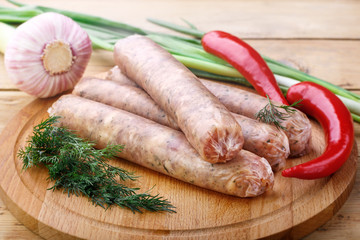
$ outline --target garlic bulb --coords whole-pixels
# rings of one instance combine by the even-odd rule
[[[8,43],[5,53],[5,65],[8,75],[19,89],[32,95],[43,98],[54,96],[67,90],[72,88],[82,76],[90,58],[92,51],[91,41],[85,31],[76,23],[71,19],[63,15],[57,13],[49,12],[34,17],[18,27]]]

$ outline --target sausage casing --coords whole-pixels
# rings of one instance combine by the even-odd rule
[[[231,112],[246,116],[253,119],[255,118],[255,114],[263,108],[268,103],[266,98],[264,98],[256,94],[237,88],[207,80],[199,79],[213,94],[219,98],[219,99]],[[296,110],[294,114],[292,114],[290,118],[284,120],[282,124],[286,129],[285,133],[288,137],[290,150],[290,156],[294,157],[301,156],[307,153],[311,136],[311,125],[309,120],[306,115],[301,112]],[[125,84],[139,87],[133,81],[125,76],[117,66],[115,66],[107,73],[107,78]]]
[[[203,80],[202,82],[214,95],[218,97],[223,104],[232,112],[240,114],[251,118],[255,118],[255,114],[258,112],[268,104],[268,100],[262,96],[240,89],[208,80]],[[285,119],[280,123],[286,130],[284,131],[289,140],[290,150],[290,156],[295,157],[301,156],[307,153],[309,149],[309,144],[311,137],[311,123],[305,114],[294,108],[295,112],[291,114],[291,117]],[[281,105],[281,103],[273,103],[277,105]],[[278,111],[284,111],[286,110],[280,109]]]
[[[118,82],[89,77],[85,77],[80,80],[75,87],[72,93],[75,95],[106,104],[141,116],[177,130],[180,130],[176,122],[152,100],[152,98],[140,88],[136,84],[137,88],[131,84],[127,85],[121,84],[126,82]],[[130,83],[134,83],[131,80]]]
[[[157,104],[175,120],[180,128],[184,133],[188,140],[204,159],[212,163],[221,162],[226,162],[236,156],[243,146],[244,141],[240,125],[236,121],[226,107],[212,94],[204,87],[194,74],[178,61],[169,53],[147,37],[138,35],[132,35],[118,41],[115,46],[114,53],[115,62],[124,74],[133,80],[146,91]]]
[[[124,149],[118,156],[143,166],[197,186],[227,194],[242,197],[251,197],[259,195],[273,186],[274,178],[270,165],[265,159],[245,150],[238,153],[232,161],[214,164],[204,161],[197,152],[188,142],[183,133],[128,112],[97,102],[70,94],[63,96],[56,101],[48,111],[51,116],[60,116],[59,120],[61,125],[75,131],[79,136],[96,142],[96,147],[103,148],[109,143],[124,145]]]
[[[118,108],[141,116],[152,120],[163,125],[168,126],[176,130],[180,130],[175,121],[158,106],[150,97],[147,93],[138,87],[134,87],[131,83],[134,83],[128,79],[129,85],[125,82],[112,81],[93,78],[84,78],[78,82],[73,91],[73,94]],[[274,171],[278,171],[285,166],[286,159],[289,154],[289,145],[288,140],[284,132],[271,125],[266,124],[237,114],[233,114],[235,118],[242,128],[244,139],[244,144],[243,148],[258,155],[267,159]]]

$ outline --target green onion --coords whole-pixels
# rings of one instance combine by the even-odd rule
[[[75,12],[40,6],[32,6],[24,4],[11,0],[6,0],[19,8],[10,8],[0,7],[0,22],[17,25],[28,20],[32,17],[44,12],[56,12],[68,16],[78,23],[89,35],[93,43],[94,48],[96,48],[112,51],[118,39],[123,38],[132,34],[138,34],[145,35],[150,38],[163,47],[198,76],[213,79],[220,81],[231,82],[249,86],[249,83],[245,80],[241,74],[225,61],[206,52],[202,48],[200,38],[206,33],[197,29],[195,25],[183,19],[187,26],[182,26],[164,21],[150,18],[147,20],[153,23],[171,30],[191,36],[187,37],[162,33],[158,33],[139,28],[131,25],[96,16]],[[274,74],[282,91],[285,93],[290,86],[299,81],[309,81],[317,83],[327,88],[339,96],[349,109],[353,115],[355,121],[360,122],[359,106],[360,104],[360,95],[354,93],[335,85],[285,65],[266,56],[262,56]],[[1,34],[1,41],[5,42],[9,34]],[[0,51],[4,51],[4,44],[0,41]],[[0,33],[5,29],[4,25],[0,25]],[[8,27],[5,31],[11,32]]]
[[[353,115],[353,119],[358,122],[360,122],[356,119],[360,119],[360,102],[351,98],[347,98],[341,95],[336,93],[337,91],[335,93],[340,99],[346,105],[349,110]],[[280,76],[275,75],[277,82],[281,85],[279,86],[284,86],[288,88],[293,85],[299,83],[300,81],[289,78],[288,77]],[[355,119],[354,117],[355,115]]]
[[[127,31],[131,33],[136,33],[144,35],[147,33],[142,30],[142,29],[132,26],[128,24],[125,24],[100,17],[90,15],[71,11],[63,10],[41,6],[32,6],[34,9],[43,12],[54,12],[62,14],[71,18],[75,21],[77,22],[91,24],[89,25],[101,26],[108,29],[116,30]],[[22,7],[31,6],[29,5],[23,4],[16,1],[10,0],[6,0],[9,2],[17,6]]]
[[[94,36],[90,36],[90,38],[92,42],[93,48],[96,49],[101,49],[111,51],[115,50],[114,49],[114,45],[112,44],[110,44]]]
[[[360,123],[360,116],[353,113],[351,113],[353,120]]]
[[[233,68],[226,66],[210,62],[197,59],[185,56],[177,55],[178,54],[173,54],[173,55],[178,61],[182,62],[185,66],[209,72],[210,73],[219,74],[230,77],[242,77],[242,75]]]
[[[42,13],[42,11],[37,9],[32,6],[28,5],[30,6],[25,6],[14,9],[15,8],[9,8],[1,7],[0,12],[1,17],[1,21],[7,23],[21,23],[29,19]]]
[[[228,77],[212,73],[206,71],[202,71],[198,69],[193,69],[195,68],[188,67],[190,71],[191,71],[196,75],[203,78],[215,80],[222,81],[226,82],[239,84],[250,88],[254,88],[253,87],[245,78],[241,77]]]
[[[192,27],[188,28],[183,27],[178,25],[172,24],[165,21],[158,20],[150,18],[147,19],[147,20],[153,23],[166,28],[174,30],[178,32],[183,33],[199,38],[201,38],[205,33],[201,31],[197,30],[197,28],[193,25],[191,24]]]

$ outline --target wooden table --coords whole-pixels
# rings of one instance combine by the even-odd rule
[[[220,1],[210,0],[167,1],[163,0],[104,0],[100,2],[92,0],[52,1],[31,0],[29,3],[85,12],[128,23],[148,29],[165,32],[165,30],[148,23],[145,18],[150,17],[167,20],[177,23],[182,23],[181,18],[188,20],[204,31],[218,29],[228,31],[244,39],[263,54],[292,65],[310,74],[343,87],[353,92],[360,93],[360,2],[355,0],[339,1],[311,0],[295,1],[285,1],[277,0],[269,1],[245,0],[241,1],[233,0]],[[357,175],[354,188],[348,200],[329,222],[305,238],[307,239],[360,239],[360,174]],[[2,54],[0,60],[0,132],[16,113],[35,98],[19,91],[10,81],[4,67]],[[15,219],[0,199],[0,239],[41,239],[30,231]],[[95,51],[87,69],[85,75],[92,75],[106,71],[113,66],[112,54],[104,51]],[[359,150],[360,144],[360,124],[355,123],[355,135]],[[7,2],[1,0],[0,5],[11,6]],[[358,173],[360,169],[360,164],[358,164]]]

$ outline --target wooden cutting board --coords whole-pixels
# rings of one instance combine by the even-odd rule
[[[129,210],[116,207],[106,210],[92,205],[86,198],[70,196],[59,191],[51,191],[45,190],[53,185],[47,181],[47,170],[39,167],[22,172],[22,163],[17,157],[18,150],[24,147],[33,127],[48,116],[47,109],[56,98],[44,100],[37,99],[20,111],[4,130],[0,137],[0,195],[4,202],[17,219],[34,232],[47,239],[74,238],[99,239],[206,239],[245,239],[266,238],[277,239],[286,237],[298,239],[313,231],[331,218],[348,198],[354,183],[356,172],[357,150],[355,143],[350,157],[341,169],[331,177],[317,180],[304,180],[284,178],[278,172],[275,176],[275,185],[272,191],[256,198],[246,199],[229,196],[197,187],[141,167],[121,159],[113,160],[112,164],[133,171],[141,177],[136,185],[145,191],[153,187],[151,194],[158,193],[171,201],[176,207],[177,213],[154,213],[148,212],[134,214]],[[313,128],[310,154],[303,157],[288,160],[287,167],[307,161],[321,154],[324,149],[324,135],[321,128],[316,122],[312,122]]]

